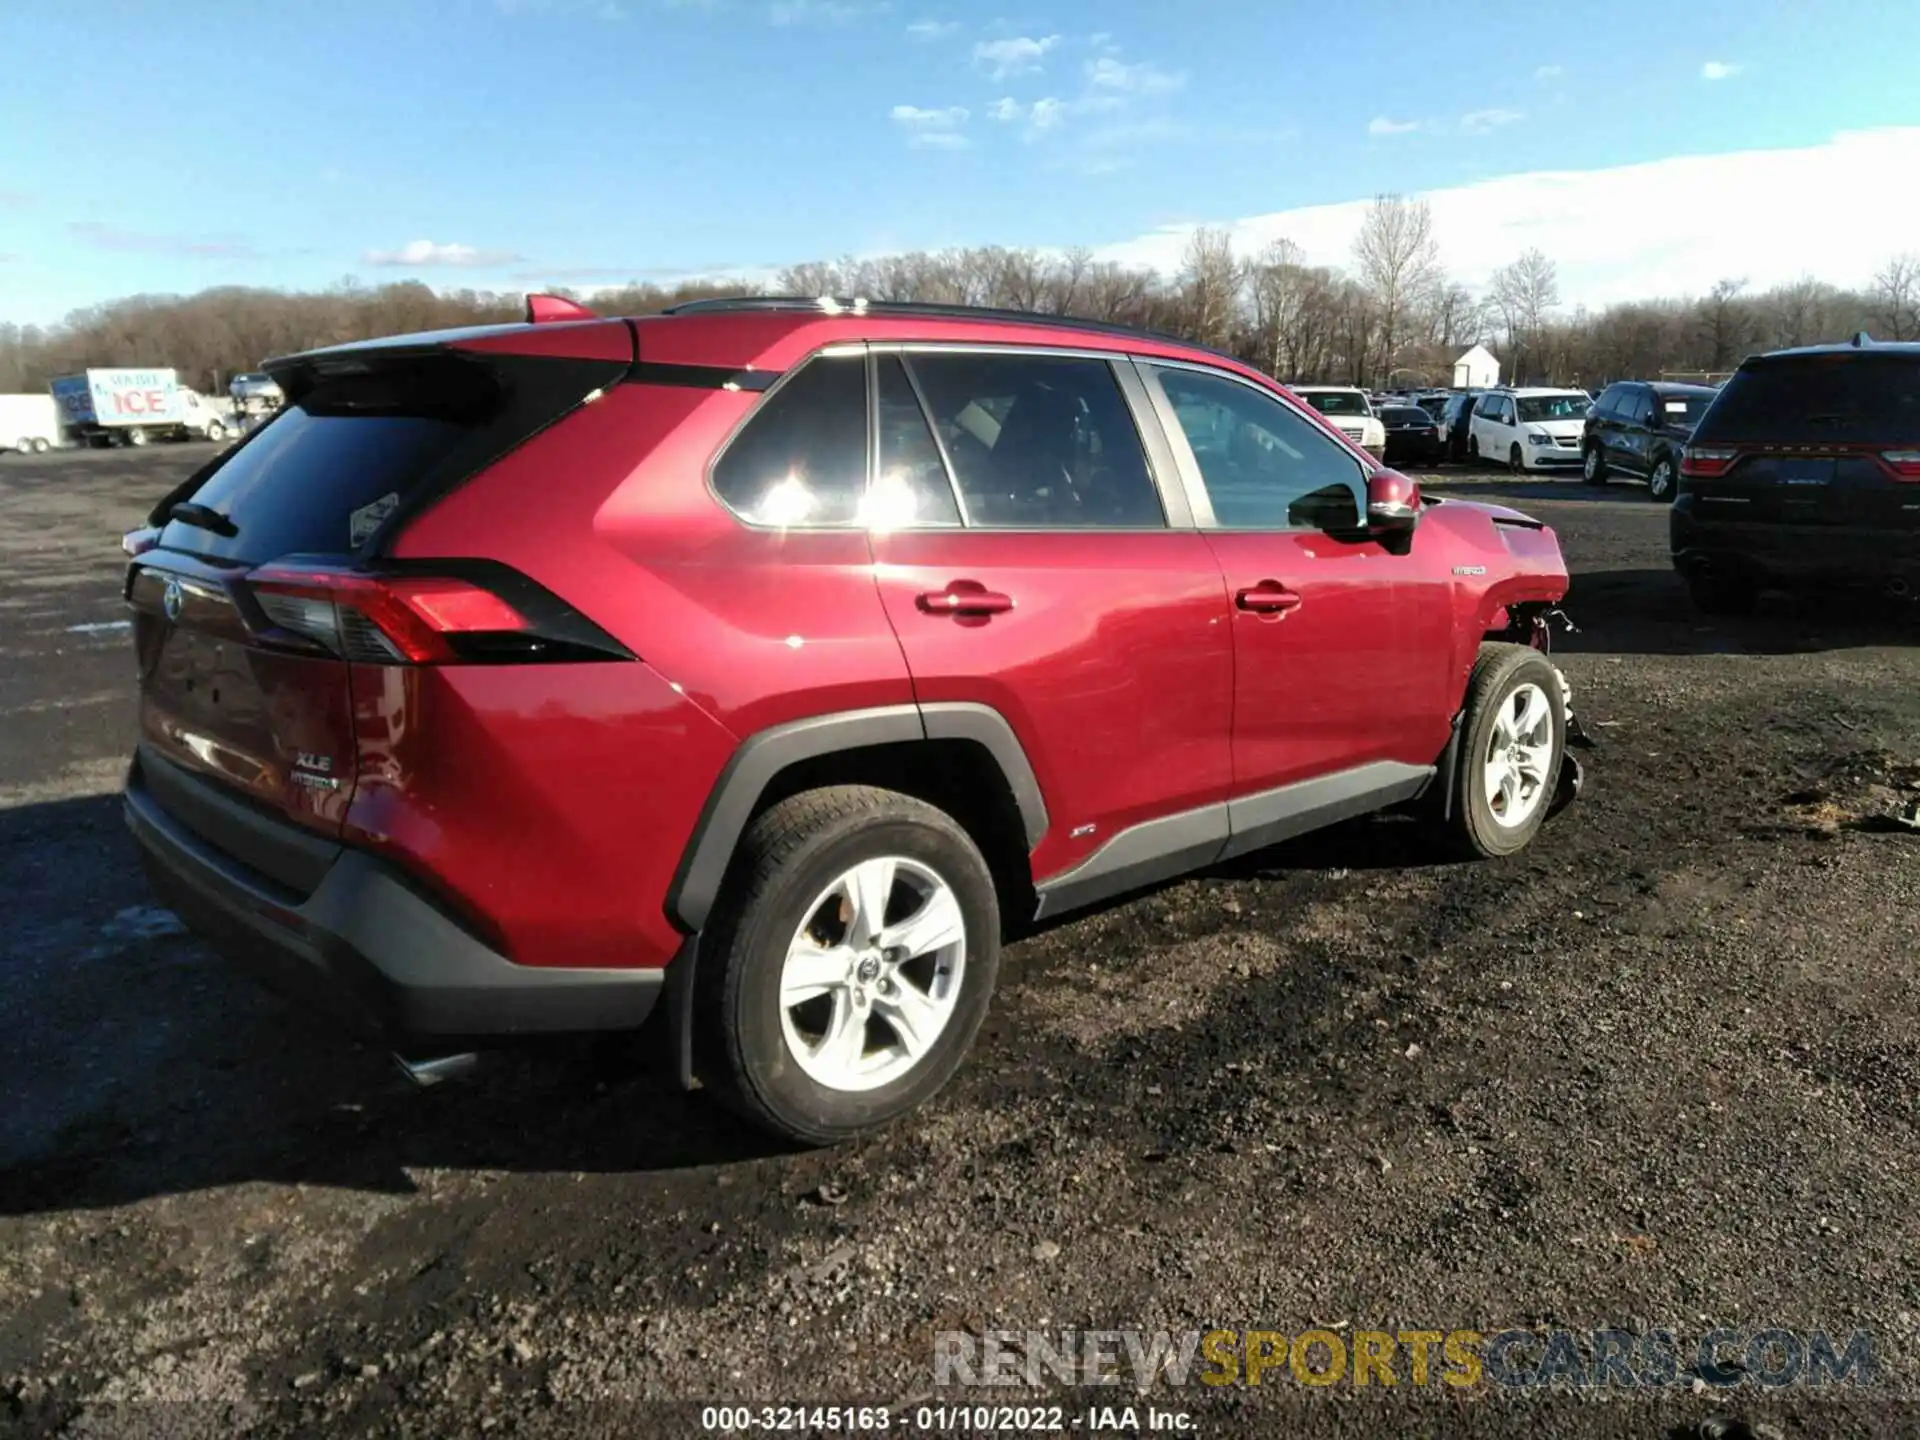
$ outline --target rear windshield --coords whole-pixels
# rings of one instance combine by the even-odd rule
[[[1425,409],[1411,406],[1392,406],[1383,411],[1382,418],[1389,423],[1405,425],[1424,425],[1432,423],[1432,418]]]
[[[421,366],[325,382],[279,413],[226,459],[189,497],[199,513],[216,512],[213,526],[170,520],[159,539],[163,546],[223,559],[264,561],[291,554],[342,555],[355,551],[394,510],[498,410],[497,382],[478,366],[455,364]]]
[[[1654,397],[1654,420],[1667,425],[1693,426],[1697,424],[1709,406],[1716,397],[1714,393],[1656,393]]]
[[[1358,392],[1311,392],[1301,396],[1314,408],[1323,414],[1365,416],[1370,413],[1366,400]]]
[[[1908,442],[1920,434],[1920,356],[1844,352],[1747,362],[1726,384],[1696,433],[1696,440],[1768,441],[1788,443],[1853,442]]]

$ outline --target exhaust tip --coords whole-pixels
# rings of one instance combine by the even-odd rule
[[[1910,583],[1905,577],[1894,577],[1887,582],[1886,593],[1893,598],[1906,598],[1912,593]]]
[[[400,1071],[417,1086],[427,1087],[468,1072],[477,1066],[479,1059],[478,1053],[468,1052],[452,1055],[416,1060],[397,1054],[392,1057]]]

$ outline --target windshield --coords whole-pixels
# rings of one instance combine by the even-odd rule
[[[1584,419],[1591,405],[1590,398],[1583,394],[1517,397],[1519,419],[1523,422]]]
[[[1302,397],[1319,412],[1328,415],[1368,416],[1372,413],[1364,396],[1358,392],[1350,391],[1309,392]]]

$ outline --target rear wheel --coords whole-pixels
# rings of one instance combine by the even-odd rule
[[[47,454],[51,448],[51,441],[44,436],[34,438],[32,442],[32,449],[35,454]]]
[[[1694,608],[1708,615],[1743,615],[1752,613],[1757,604],[1758,586],[1751,580],[1743,576],[1709,573],[1689,575],[1687,582],[1690,597]]]
[[[33,442],[30,438],[22,437],[11,447],[19,453],[24,454],[31,453],[33,446]]]
[[[125,444],[134,447],[145,447],[149,442],[149,436],[146,430],[140,427],[133,427],[125,433]]]
[[[227,434],[226,426],[217,420],[209,423],[205,433],[206,439],[216,443],[225,439]]]
[[[1648,487],[1649,497],[1657,503],[1672,504],[1677,491],[1677,476],[1672,456],[1662,456],[1656,463],[1649,476]]]
[[[1455,771],[1451,826],[1457,846],[1472,856],[1491,858],[1514,854],[1529,844],[1545,821],[1564,756],[1566,725],[1561,679],[1550,662],[1535,648],[1510,644],[1483,644],[1468,682],[1461,753]]]
[[[830,1143],[879,1127],[925,1102],[951,1078],[970,1047],[990,1001],[999,958],[1000,920],[991,872],[969,835],[945,813],[907,795],[860,785],[804,792],[769,809],[750,825],[702,945],[696,984],[702,1073],[723,1101],[768,1131],[808,1144]]]
[[[1608,480],[1608,468],[1597,446],[1591,446],[1587,449],[1583,462],[1582,478],[1587,485],[1604,486]]]

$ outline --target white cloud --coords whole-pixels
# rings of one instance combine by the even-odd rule
[[[1184,72],[1167,72],[1147,62],[1128,64],[1109,56],[1102,56],[1087,63],[1086,72],[1089,83],[1093,86],[1122,92],[1147,94],[1164,93],[1182,88],[1188,79]]]
[[[1022,104],[1011,97],[1003,97],[994,103],[987,112],[993,120],[1003,123],[1015,123],[1024,118],[1026,111]]]
[[[413,241],[393,250],[369,250],[363,258],[365,264],[377,267],[434,267],[481,268],[519,262],[523,257],[508,251],[484,250],[463,243],[440,243],[422,239]]]
[[[1712,82],[1730,78],[1740,72],[1741,65],[1715,60],[1708,60],[1701,65],[1700,76],[1702,80]]]
[[[1013,37],[976,43],[973,53],[974,62],[995,80],[1040,69],[1046,55],[1061,42],[1058,34],[1042,37]]]
[[[1035,101],[1029,112],[1029,124],[1034,131],[1041,131],[1051,129],[1058,125],[1068,112],[1067,102],[1049,97]]]
[[[1564,67],[1557,64],[1545,64],[1536,68],[1533,74],[1536,81],[1544,82],[1559,78],[1564,74]]]
[[[1426,122],[1416,120],[1404,121],[1396,121],[1384,116],[1377,116],[1370,121],[1367,128],[1367,134],[1375,136],[1390,136],[1414,132],[1426,128]]]
[[[917,41],[929,42],[951,37],[961,29],[959,22],[926,19],[914,22],[907,26],[907,35]]]
[[[892,107],[889,118],[908,132],[910,147],[922,149],[957,150],[968,148],[970,142],[960,129],[970,117],[970,111],[958,105],[935,109],[902,104]]]
[[[1462,133],[1469,135],[1484,135],[1525,118],[1522,112],[1507,109],[1489,108],[1467,113],[1460,118],[1459,127]]]
[[[969,116],[969,111],[964,107],[958,105],[937,109],[903,105],[895,105],[890,112],[890,118],[897,123],[911,127],[952,128],[965,123]]]
[[[1443,260],[1457,279],[1483,286],[1495,268],[1535,245],[1558,264],[1561,291],[1567,306],[1703,293],[1722,277],[1744,278],[1756,289],[1793,280],[1809,269],[1837,284],[1865,284],[1907,235],[1920,233],[1920,190],[1885,185],[1887,175],[1920,173],[1920,126],[1849,132],[1807,147],[1679,157],[1595,170],[1530,172],[1427,192]],[[1250,254],[1282,236],[1302,246],[1310,264],[1347,266],[1369,197],[1224,221],[1241,253]],[[1180,224],[1098,249],[1097,258],[1176,272],[1193,227]],[[1774,207],[1765,226],[1728,226],[1726,217],[1749,209],[1754,194],[1814,195],[1851,193],[1877,196],[1876,224],[1864,227],[1845,207],[1802,204]],[[1659,226],[1621,227],[1622,214],[1659,214]]]

